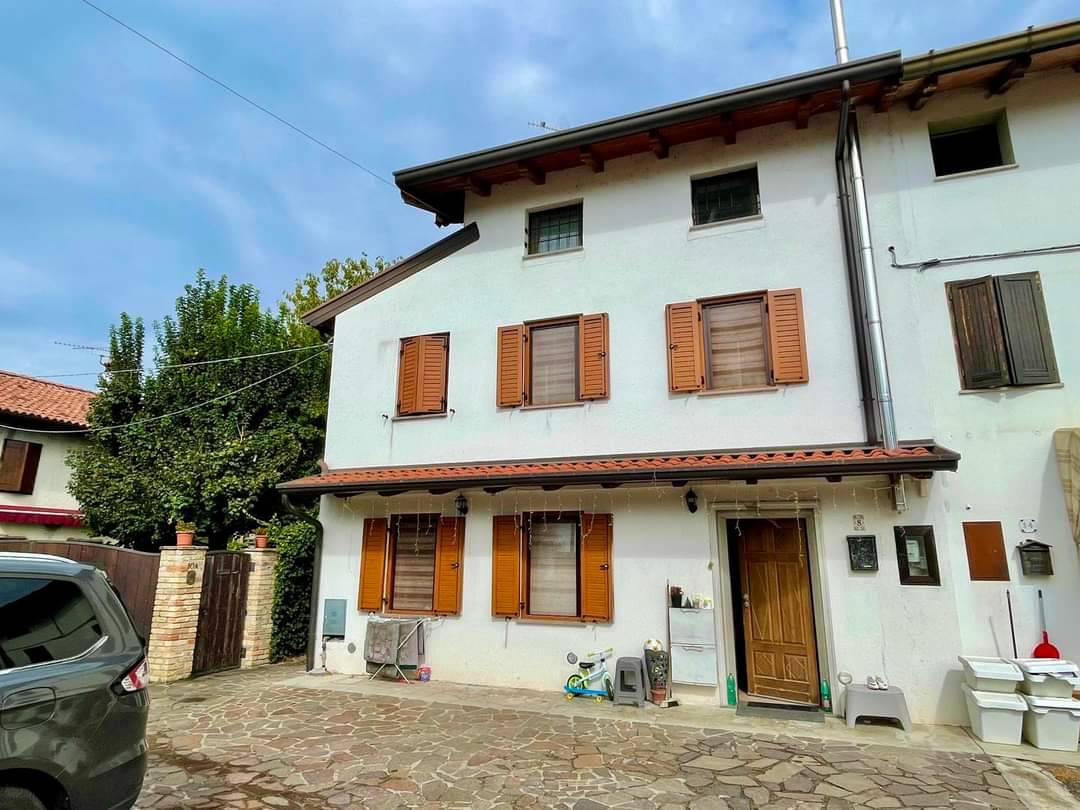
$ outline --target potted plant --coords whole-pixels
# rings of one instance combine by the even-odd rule
[[[196,529],[194,523],[183,521],[179,521],[176,525],[176,541],[177,546],[193,546],[195,534]]]
[[[268,538],[269,528],[266,526],[260,526],[254,530],[255,549],[264,549],[268,548]]]

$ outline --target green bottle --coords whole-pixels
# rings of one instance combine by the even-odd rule
[[[737,694],[736,681],[733,674],[729,673],[726,680],[727,690],[727,704],[730,706],[737,706]]]
[[[825,712],[830,713],[832,712],[832,707],[830,686],[828,680],[826,679],[821,681],[821,688],[822,706]]]

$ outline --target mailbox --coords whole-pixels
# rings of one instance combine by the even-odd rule
[[[323,636],[335,637],[344,637],[345,633],[346,609],[346,599],[329,598],[324,600],[323,623]]]
[[[1051,545],[1034,540],[1028,540],[1018,546],[1022,570],[1024,575],[1048,576],[1053,575],[1053,568],[1051,554]]]

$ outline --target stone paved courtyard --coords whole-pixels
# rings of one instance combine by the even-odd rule
[[[301,672],[294,666],[278,666],[219,675],[153,688],[150,728],[151,764],[138,808],[508,807],[521,808],[560,807],[587,810],[604,807],[772,810],[776,808],[950,808],[954,810],[1024,807],[988,756],[795,737],[697,729],[602,718],[421,701],[397,696],[355,694],[284,685]]]

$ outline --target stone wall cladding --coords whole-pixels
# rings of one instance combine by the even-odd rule
[[[158,581],[154,605],[148,657],[152,682],[165,683],[190,677],[199,617],[206,552],[206,547],[190,546],[162,547],[160,552]]]
[[[247,668],[269,663],[272,622],[272,612],[275,570],[279,554],[274,549],[254,549],[246,551],[252,566],[249,574],[246,610],[243,631],[243,645],[246,651],[241,661],[241,666]]]

